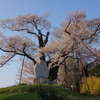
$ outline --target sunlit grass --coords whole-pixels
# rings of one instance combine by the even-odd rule
[[[0,91],[0,100],[43,100],[39,97],[38,96],[38,95],[36,91],[40,86],[40,85],[17,85],[19,86],[14,86],[5,88],[1,88]],[[94,100],[100,100],[100,97],[94,96],[89,95],[85,96],[79,93],[75,92],[69,91],[62,86],[60,85],[55,84],[51,86],[54,87],[52,88],[58,90],[58,96],[65,96],[65,99],[63,100],[90,100],[86,97],[94,98]],[[45,90],[46,88],[49,92],[49,86],[51,85],[47,84],[42,84],[41,86],[45,86]]]

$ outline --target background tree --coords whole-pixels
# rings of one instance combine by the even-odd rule
[[[35,78],[33,70],[33,67],[34,63],[30,60],[25,60],[24,66],[23,69],[21,82],[24,83],[31,84],[33,79]],[[15,79],[16,84],[20,84],[19,83],[20,78],[21,68],[23,66],[19,67],[18,72],[16,75],[16,81]]]
[[[64,77],[63,78],[66,76],[67,76],[67,72],[73,71],[73,72],[77,70],[75,69],[77,69],[75,65],[76,65],[75,62],[75,60],[72,54],[70,54],[68,58],[66,58],[64,62],[60,65],[59,74],[62,74],[60,75]],[[63,81],[64,81],[65,80],[63,80]]]
[[[96,64],[98,65],[88,68],[88,71],[87,72],[89,76],[93,76],[100,77],[100,64]]]
[[[59,84],[63,84],[61,85],[65,84],[64,81],[65,74],[65,70],[64,66],[61,65],[58,71],[57,83]]]

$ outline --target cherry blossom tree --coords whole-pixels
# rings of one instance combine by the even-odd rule
[[[39,51],[38,52],[38,48],[42,48],[45,47],[48,42],[49,34],[50,34],[51,22],[46,20],[47,17],[49,17],[49,13],[46,13],[42,16],[40,16],[36,14],[33,15],[29,14],[22,16],[23,15],[18,15],[17,17],[12,19],[8,18],[4,20],[0,20],[0,27],[7,30],[7,29],[13,32],[15,31],[16,32],[20,32],[25,34],[26,33],[32,36],[35,36],[38,40],[38,45],[35,44],[37,44],[34,39],[33,37],[33,39],[23,35],[18,35],[6,37],[6,36],[1,39],[0,41],[1,45],[0,46],[0,50],[4,52],[5,54],[2,55],[1,58],[2,59],[0,65],[1,63],[1,67],[3,66],[10,61],[17,55],[22,56],[24,56],[29,59],[33,61],[34,65],[33,64],[33,68],[36,63],[37,63],[37,59],[43,60],[47,62],[47,65],[51,62],[43,52]],[[57,75],[58,67],[56,73],[55,70],[57,69],[53,68],[50,68],[49,71],[49,76],[50,76],[52,80],[56,79]]]
[[[32,15],[28,14],[23,16],[22,15],[18,15],[16,18],[10,19],[1,20],[0,23],[1,28],[6,29],[13,31],[26,33],[31,35],[32,36],[34,35],[38,40],[38,46],[32,38],[30,39],[26,36],[18,36],[3,37],[0,41],[0,50],[2,50],[6,54],[1,56],[2,61],[1,62],[1,67],[8,62],[15,56],[17,55],[24,56],[29,59],[33,61],[34,64],[38,63],[36,59],[38,58],[47,62],[47,64],[49,67],[49,77],[47,77],[52,79],[50,80],[53,80],[57,78],[57,76],[59,65],[61,65],[65,60],[65,59],[69,57],[71,52],[74,52],[79,51],[81,55],[82,58],[86,59],[86,55],[85,53],[87,49],[88,53],[90,51],[85,46],[93,48],[92,44],[96,42],[99,40],[100,26],[100,18],[95,18],[90,20],[86,20],[86,13],[83,11],[79,11],[77,10],[73,13],[69,12],[68,15],[68,17],[62,23],[60,28],[55,28],[55,29],[53,33],[52,41],[49,43],[48,44],[49,33],[50,35],[51,22],[47,21],[46,18],[49,17],[49,13],[47,13],[42,16],[40,16],[36,14]],[[92,52],[89,56],[90,57],[92,56]],[[82,50],[85,48],[86,50]]]
[[[91,47],[92,46],[94,42],[98,41],[99,37],[100,29],[100,19],[98,18],[97,18],[90,20],[86,20],[86,14],[85,12],[76,10],[75,13],[68,13],[68,17],[62,22],[64,23],[62,23],[60,28],[55,28],[55,30],[53,38],[51,42],[42,49],[45,53],[51,53],[51,56],[52,54],[54,59],[55,57],[55,61],[59,59],[57,58],[63,57],[64,57],[64,56],[69,54],[69,52],[74,51],[80,50],[82,53],[82,49],[87,47],[84,46],[86,45]],[[55,39],[56,37],[56,41]]]
[[[84,70],[82,60],[86,60],[88,59],[88,62],[92,60],[97,58],[95,57],[94,57],[93,53],[88,50],[87,47],[91,47],[91,49],[93,49],[93,45],[94,43],[98,43],[99,45],[99,41],[100,35],[99,37],[100,29],[100,18],[95,18],[90,20],[86,20],[86,13],[83,11],[79,11],[77,10],[73,13],[68,13],[68,17],[62,22],[64,23],[62,23],[60,28],[55,28],[54,36],[53,37],[51,42],[43,48],[40,50],[48,54],[49,56],[49,57],[53,58],[52,61],[52,65],[58,65],[57,68],[68,56],[70,52],[78,52],[78,56],[82,59],[80,59],[81,63],[80,61],[84,74],[84,76],[86,76]],[[63,58],[63,60],[60,59]],[[90,60],[89,59],[87,58],[90,58]]]
[[[1,64],[1,67],[8,62],[15,56],[17,55],[24,56],[28,58],[34,62],[34,66],[37,62],[37,54],[39,53],[39,56],[40,60],[45,60],[43,61],[47,60],[45,58],[45,53],[44,53],[38,52],[38,48],[42,48],[47,44],[50,32],[49,33],[51,26],[51,22],[46,20],[46,19],[49,15],[49,13],[46,13],[42,16],[40,16],[36,14],[32,15],[28,14],[23,16],[22,15],[18,15],[16,18],[10,19],[9,18],[4,20],[2,20],[0,21],[0,25],[3,29],[7,29],[13,31],[28,33],[28,34],[33,35],[38,39],[38,45],[36,45],[34,41],[30,38],[29,38],[26,36],[17,35],[15,36],[5,37],[0,40],[1,45],[0,46],[0,50],[1,50],[6,53],[3,55],[2,55],[1,59],[3,59],[0,64]],[[48,32],[44,33],[43,32],[45,31],[44,30]]]

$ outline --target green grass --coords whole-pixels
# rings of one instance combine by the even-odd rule
[[[39,97],[38,96],[38,95],[36,91],[38,91],[36,90],[40,88],[40,86],[41,85],[19,85],[17,86],[13,86],[5,88],[0,88],[0,100],[43,100]],[[52,88],[58,90],[58,96],[63,96],[64,94],[65,98],[64,100],[100,100],[100,97],[88,95],[83,95],[79,93],[66,90],[65,88],[59,85],[55,85],[51,86],[54,87]],[[41,86],[45,86],[46,89],[49,90],[49,84],[42,84]]]
[[[0,94],[0,100],[41,100],[41,98],[37,97],[37,94],[35,93],[28,93],[30,94],[22,93],[11,93],[9,94]]]

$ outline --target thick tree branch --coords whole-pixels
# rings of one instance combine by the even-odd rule
[[[0,51],[1,49],[3,52],[14,53],[21,56],[25,56],[30,59],[35,63],[33,64],[36,64],[36,60],[30,56],[25,52],[25,49],[26,45],[24,43],[23,52],[21,51],[23,53],[19,53],[15,51],[17,50],[11,51],[13,50],[5,50],[1,48],[0,47]],[[13,48],[14,48],[14,47],[13,46]]]
[[[19,55],[24,56],[24,54],[19,53],[15,51],[9,50],[5,50],[1,48],[0,49],[1,51],[10,53],[14,53]]]
[[[16,53],[16,51],[9,50],[5,50],[1,48],[0,49],[1,51],[6,52],[13,53],[11,52]]]
[[[24,45],[23,52],[25,56],[33,61],[35,65],[37,63],[35,59],[30,56],[30,55],[25,52],[26,44],[24,42]]]
[[[71,22],[71,20],[70,20],[65,30],[65,32],[69,34],[71,36],[70,32],[67,31],[67,29],[69,26]]]
[[[32,32],[27,29],[26,28],[27,33],[34,34],[38,39],[38,35],[36,33]]]
[[[49,35],[51,33],[47,32],[46,37],[44,41],[44,45],[46,45],[48,41]]]

